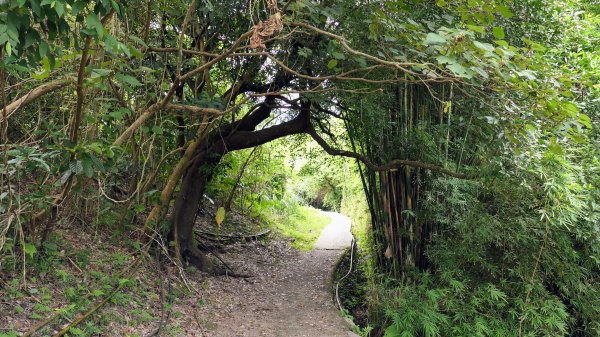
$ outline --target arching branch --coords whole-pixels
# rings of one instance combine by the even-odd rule
[[[310,112],[306,109],[302,109],[296,117],[286,122],[257,131],[238,131],[223,141],[223,144],[228,151],[232,151],[242,149],[258,146],[277,139],[290,135],[304,133],[309,129],[310,123]]]
[[[342,156],[356,159],[364,163],[370,170],[377,171],[387,171],[396,169],[402,166],[407,166],[426,169],[432,171],[438,172],[446,175],[462,179],[467,179],[471,176],[462,173],[458,173],[436,165],[417,161],[396,159],[382,165],[377,165],[364,156],[358,153],[344,150],[334,149],[317,133],[315,129],[311,125],[306,133],[310,135],[328,154],[336,156]]]

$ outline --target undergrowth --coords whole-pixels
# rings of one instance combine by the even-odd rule
[[[15,337],[51,318],[53,318],[34,335],[39,336],[52,336],[56,327],[62,327],[78,318],[105,298],[109,298],[109,302],[88,319],[69,330],[67,336],[114,336],[118,335],[141,336],[136,330],[143,326],[156,325],[161,321],[161,307],[164,301],[159,294],[166,291],[164,283],[156,272],[155,260],[150,256],[133,257],[140,243],[131,241],[126,235],[117,240],[105,233],[100,233],[93,228],[75,231],[68,226],[57,230],[34,252],[23,257],[18,254],[6,254],[0,273],[0,337]],[[174,336],[179,327],[172,326],[172,332],[164,335]],[[132,273],[127,271],[129,266],[139,265]],[[143,259],[140,265],[137,259]]]
[[[282,234],[293,239],[292,247],[301,250],[311,250],[320,235],[321,231],[331,222],[331,217],[322,211],[312,207],[306,206],[293,205],[283,210],[272,209],[268,211],[271,222]]]
[[[341,305],[342,315],[347,318],[353,321],[354,325],[352,330],[361,336],[368,336],[373,328],[369,325],[367,294],[367,281],[364,268],[363,255],[355,245],[354,253],[351,258],[350,250],[346,250],[339,262],[334,271],[332,288],[331,290],[335,297],[335,302]]]

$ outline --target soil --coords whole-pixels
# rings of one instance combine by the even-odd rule
[[[182,271],[169,263],[164,263],[162,268],[152,259],[144,261],[134,277],[132,285],[124,288],[108,304],[78,327],[87,331],[89,336],[138,336],[259,337],[342,337],[355,336],[335,305],[328,284],[328,279],[343,250],[320,249],[307,252],[294,250],[289,239],[271,233],[259,240],[218,243],[211,248],[237,273],[252,276],[248,278],[208,275],[190,267]],[[7,331],[26,332],[58,309],[68,305],[67,288],[76,286],[85,290],[86,294],[102,286],[87,273],[93,272],[117,275],[121,267],[134,262],[126,247],[120,247],[96,231],[82,233],[79,226],[71,224],[59,229],[62,243],[69,247],[64,255],[56,256],[58,260],[46,276],[40,276],[21,287],[18,295],[12,295],[8,279],[0,284],[0,310],[0,335]],[[60,317],[47,326],[35,336],[53,335],[70,321]],[[246,222],[244,233],[223,230],[223,234],[242,234],[257,233],[265,229],[253,227]],[[70,280],[79,279],[68,284],[53,276],[56,269],[66,270]],[[34,294],[33,289],[43,289],[49,295],[47,299]],[[198,218],[201,229],[211,231],[215,229]],[[84,268],[79,252],[90,252],[86,257],[87,263]],[[47,310],[40,313],[40,301]],[[121,264],[116,264],[115,259],[122,256]],[[210,213],[204,219],[215,219]]]
[[[350,224],[348,219],[336,213],[332,215],[332,223],[326,227],[318,241],[318,249],[306,252],[291,249],[288,240],[272,240],[268,246],[256,241],[249,243],[228,246],[226,257],[233,269],[254,275],[251,279],[232,278],[225,276],[211,278],[210,283],[205,292],[207,304],[199,308],[197,316],[206,317],[203,325],[209,328],[204,331],[204,336],[223,337],[317,337],[345,337],[357,335],[349,331],[349,325],[340,314],[333,301],[328,282],[336,262],[351,243]],[[344,236],[347,240],[340,240],[340,236]]]
[[[205,292],[206,305],[199,307],[197,313],[198,317],[205,317],[201,325],[205,326],[204,336],[223,337],[260,337],[264,336],[283,337],[341,337],[356,336],[349,331],[349,327],[335,306],[327,282],[331,269],[342,252],[338,250],[315,250],[308,252],[302,252],[289,249],[288,243],[280,242],[276,248],[265,254],[265,249],[258,244],[251,250],[247,245],[241,249],[231,247],[236,251],[228,254],[230,259],[235,256],[237,263],[246,272],[251,271],[255,276],[247,280],[224,276],[211,278],[210,283]]]

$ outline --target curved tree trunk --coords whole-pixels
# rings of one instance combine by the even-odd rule
[[[310,126],[310,115],[308,107],[301,109],[298,115],[293,119],[271,127],[255,131],[256,127],[269,116],[272,109],[270,105],[265,104],[244,119],[222,127],[206,139],[204,146],[200,146],[193,158],[182,179],[180,190],[175,201],[171,218],[172,224],[170,236],[175,240],[182,258],[187,259],[200,270],[207,271],[213,271],[213,267],[208,258],[198,249],[194,239],[193,230],[197,209],[207,185],[211,180],[217,166],[225,154],[232,151],[254,147],[285,136],[306,132]]]
[[[172,217],[172,236],[176,235],[180,248],[181,257],[187,259],[200,270],[205,271],[212,271],[212,265],[208,259],[200,252],[194,240],[193,229],[197,211],[206,187],[212,178],[215,168],[225,153],[212,151],[208,150],[202,154],[198,155],[186,171],[181,183],[181,189],[175,201]]]

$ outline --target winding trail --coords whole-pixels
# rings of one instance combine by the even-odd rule
[[[343,250],[350,247],[353,237],[351,233],[351,221],[348,217],[336,212],[325,212],[331,217],[332,221],[329,225],[324,228],[320,236],[314,246],[314,250]]]
[[[351,244],[350,219],[337,213],[329,213],[333,222],[325,228],[312,251],[304,252],[294,250],[285,245],[273,250],[264,246],[254,246],[255,254],[248,247],[231,256],[241,264],[253,265],[258,269],[251,272],[256,276],[247,281],[224,277],[216,278],[207,288],[207,304],[198,308],[198,317],[205,317],[200,324],[208,329],[202,332],[204,336],[219,337],[341,337],[358,336],[349,330],[349,326],[337,309],[327,288],[327,281],[335,263],[342,253]]]

